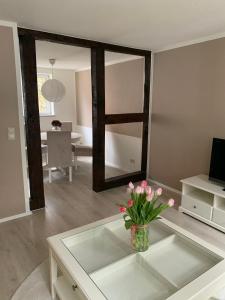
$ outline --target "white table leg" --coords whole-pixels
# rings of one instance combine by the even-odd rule
[[[56,295],[54,287],[54,285],[57,279],[57,264],[52,254],[52,253],[51,249],[49,254],[50,262],[50,284],[51,296],[53,300],[56,299]]]
[[[69,170],[69,181],[72,182],[72,167],[70,165]]]
[[[78,168],[78,161],[77,156],[74,156],[75,168],[76,171]]]

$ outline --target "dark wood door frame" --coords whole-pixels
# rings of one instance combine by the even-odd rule
[[[58,34],[40,31],[33,30],[24,28],[18,28],[18,31],[19,37],[24,35],[32,37],[36,40],[38,40],[57,43],[74,46],[86,48],[101,48],[105,51],[117,52],[122,53],[141,56],[150,55],[152,51],[134,48],[123,46],[106,43],[84,39]]]
[[[105,126],[104,122],[105,108],[105,82],[104,78],[105,66],[104,62],[105,60],[104,53],[104,49],[97,47],[92,48],[91,55],[91,66],[92,88],[92,121],[93,151],[93,189],[97,192],[102,190],[102,184],[105,179]]]
[[[40,131],[40,123],[39,114],[38,99],[37,80],[36,57],[36,51],[35,40],[32,36],[28,36],[20,36],[20,46],[21,60],[23,89],[25,116],[26,141],[27,147],[28,172],[29,174],[30,198],[30,209],[32,210],[41,208],[45,206],[44,191],[43,181],[42,162],[41,148]]]
[[[25,112],[26,133],[27,145],[28,164],[30,187],[30,205],[32,210],[44,207],[45,206],[41,152],[40,129],[37,90],[36,49],[34,41],[38,40],[82,47],[91,49],[92,99],[93,129],[93,189],[97,192],[105,189],[124,184],[131,180],[136,181],[146,178],[148,138],[148,134],[150,74],[151,51],[138,49],[83,39],[57,34],[33,30],[22,28],[18,28],[21,54],[21,58]],[[145,57],[145,75],[144,98],[144,109],[143,113],[137,114],[127,114],[105,115],[105,70],[104,57],[105,51],[117,52],[122,53],[141,56]],[[129,123],[127,122],[143,122],[142,160],[141,169],[139,172],[132,173],[128,175],[105,180],[105,125],[108,124]]]
[[[93,164],[98,171],[93,175],[93,189],[98,192],[107,189],[126,184],[131,181],[135,182],[146,179],[147,171],[148,138],[149,116],[150,75],[151,63],[151,52],[145,52],[143,56],[145,60],[145,65],[144,72],[145,76],[144,87],[144,104],[142,113],[105,114],[105,72],[104,51],[101,47],[97,47],[93,50],[92,63],[92,86],[93,108],[93,138],[94,142],[93,147],[94,154],[93,159]],[[135,122],[142,122],[143,126],[142,133],[141,169],[138,171],[105,179],[105,126],[109,124],[118,124],[133,123]],[[128,54],[127,49],[121,49],[117,52]],[[135,52],[131,54],[138,55],[138,51]]]

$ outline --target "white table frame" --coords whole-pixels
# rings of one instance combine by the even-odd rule
[[[71,132],[71,141],[74,143],[79,142],[81,140],[82,136],[80,133],[76,132]],[[47,133],[46,131],[42,131],[41,134],[41,139],[42,143],[47,143]]]
[[[55,287],[55,283],[57,279],[57,269],[59,268],[64,274],[68,275],[69,280],[79,291],[77,298],[67,298],[70,299],[82,299],[101,300],[105,300],[106,298],[84,270],[72,255],[63,243],[62,240],[73,235],[122,218],[120,214],[74,229],[52,237],[48,238],[50,258],[50,273],[51,291],[52,299],[55,299],[56,295]],[[159,221],[168,226],[179,235],[191,240],[222,258],[222,260],[209,270],[179,290],[168,298],[166,299],[170,300],[206,300],[213,296],[220,289],[225,286],[225,252],[217,248],[194,235],[169,221],[163,218]],[[80,297],[80,292],[84,296]],[[154,247],[154,243],[153,245],[150,247]]]

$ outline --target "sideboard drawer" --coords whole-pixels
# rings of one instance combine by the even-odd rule
[[[218,208],[214,208],[213,211],[213,216],[212,221],[221,226],[225,227],[225,211],[222,210]]]
[[[65,300],[69,299],[78,300],[84,300],[88,299],[86,298],[77,284],[71,277],[63,266],[61,262],[58,258],[54,257],[55,258],[57,262],[58,272],[58,277],[54,285],[55,290],[59,300]]]
[[[211,219],[212,211],[212,206],[211,206],[204,202],[197,199],[191,197],[187,195],[183,195],[182,198],[182,207],[187,208],[185,209],[189,210],[198,215],[209,220]]]
[[[71,287],[69,283],[65,277],[63,276],[61,276],[57,278],[57,280],[54,285],[55,291],[56,291],[57,299],[62,300],[86,300],[81,292],[77,287],[73,286]],[[72,288],[73,287],[75,288]]]

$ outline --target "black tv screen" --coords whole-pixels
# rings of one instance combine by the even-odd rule
[[[219,183],[225,183],[225,139],[213,138],[212,150],[211,157],[210,170],[209,175],[209,179],[213,181],[215,181]]]

